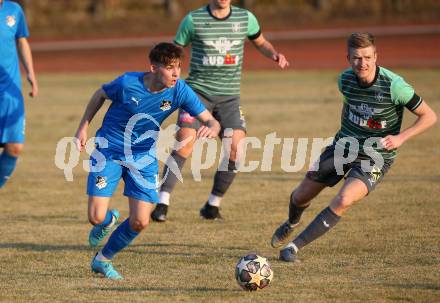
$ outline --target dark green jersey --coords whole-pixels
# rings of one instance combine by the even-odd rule
[[[213,16],[210,11],[208,6],[206,6],[191,12],[185,17],[180,26],[175,38],[175,43],[185,46],[192,44],[189,76],[186,80],[191,87],[208,95],[215,95],[219,96],[228,95],[240,95],[241,72],[242,66],[244,45],[246,38],[255,39],[260,35],[260,28],[254,15],[248,11],[231,5],[231,13],[226,18],[220,19]]]
[[[341,74],[339,80],[339,89],[343,96],[344,104],[341,122],[341,128],[335,137],[335,141],[345,137],[351,137],[358,140],[359,144],[359,155],[366,155],[364,148],[364,142],[369,138],[375,137],[380,138],[390,135],[395,135],[399,134],[401,128],[403,113],[405,107],[412,111],[416,109],[421,103],[422,99],[414,93],[414,89],[410,85],[406,83],[402,77],[382,67],[377,67],[375,79],[372,84],[367,87],[361,86],[356,76],[352,69],[348,69]],[[384,159],[393,159],[396,155],[396,150],[387,151],[376,145],[371,146],[373,150],[381,154]]]

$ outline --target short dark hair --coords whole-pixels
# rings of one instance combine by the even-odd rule
[[[179,46],[172,43],[163,42],[154,46],[154,48],[150,51],[149,55],[150,63],[152,64],[156,64],[169,65],[174,61],[183,59],[183,48]]]
[[[371,33],[365,32],[356,32],[351,34],[347,40],[347,48],[349,52],[351,48],[357,49],[361,48],[365,48],[371,46],[375,47],[375,38]]]

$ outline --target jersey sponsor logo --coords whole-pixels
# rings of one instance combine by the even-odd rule
[[[95,184],[98,189],[102,189],[106,187],[107,185],[107,178],[102,176],[98,176],[97,175]]]
[[[7,26],[12,27],[16,24],[16,20],[15,16],[7,16],[6,18],[6,22]]]
[[[350,109],[349,110],[348,119],[355,124],[360,126],[367,127],[374,129],[381,129],[386,128],[387,122],[380,119],[374,119],[373,116],[382,112],[385,109],[378,109],[371,107],[364,103],[358,106],[349,104]]]
[[[228,65],[237,65],[239,62],[239,56],[235,55],[227,54],[225,55],[227,56],[204,56],[203,59],[203,65],[215,66]]]
[[[172,101],[170,100],[163,100],[160,106],[160,108],[162,111],[166,111],[171,109],[171,107]]]
[[[195,120],[196,119],[189,114],[190,113],[184,112],[182,111],[179,115],[179,120],[180,122],[189,123],[193,123]]]
[[[142,100],[140,98],[132,97],[131,96],[131,101],[135,103],[137,107],[139,104],[139,102]]]
[[[207,40],[203,41],[205,45],[215,48],[219,53],[219,55],[209,56],[203,56],[203,65],[217,66],[220,65],[237,65],[239,61],[239,56],[231,54],[231,50],[233,46],[240,45],[242,40],[230,40],[225,37],[222,37],[216,40]]]
[[[207,40],[203,41],[205,45],[213,47],[221,54],[226,54],[231,50],[233,46],[239,45],[242,42],[239,40],[230,40],[225,37],[220,37],[219,39],[215,40]]]

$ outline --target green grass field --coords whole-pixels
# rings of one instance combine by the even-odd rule
[[[305,169],[293,174],[281,170],[281,147],[276,145],[271,170],[240,174],[221,205],[225,220],[221,222],[203,222],[197,213],[209,194],[214,169],[204,170],[202,182],[195,182],[188,167],[184,172],[184,184],[178,185],[173,196],[168,223],[152,225],[115,259],[115,267],[126,277],[123,282],[108,281],[91,274],[89,263],[96,250],[88,248],[87,238],[90,226],[87,222],[85,184],[87,175],[80,162],[74,173],[74,182],[66,182],[62,171],[54,166],[56,144],[60,138],[73,135],[90,95],[101,83],[112,79],[116,74],[80,74],[74,75],[40,75],[41,94],[38,99],[27,101],[27,144],[14,175],[0,194],[0,302],[281,302],[440,302],[440,132],[439,126],[405,144],[400,150],[398,159],[385,179],[375,192],[351,209],[336,228],[301,252],[302,263],[292,265],[278,261],[278,250],[271,249],[269,242],[274,229],[286,218],[289,194],[302,178]],[[246,73],[243,83],[242,100],[248,124],[248,134],[264,141],[266,135],[275,132],[281,138],[309,138],[334,136],[339,124],[341,102],[336,83],[337,73],[328,71],[300,71],[302,72]],[[272,285],[260,292],[250,293],[241,290],[234,280],[234,267],[239,258],[250,251],[270,258],[275,275]],[[401,74],[416,87],[416,91],[440,114],[440,70],[399,70]],[[332,188],[324,191],[304,214],[302,228],[327,204],[338,188]],[[126,217],[128,205],[120,187],[111,203]],[[249,149],[247,160],[262,160],[262,149]],[[411,114],[406,114],[405,127],[415,121]],[[97,127],[103,117],[99,114],[92,126]],[[174,123],[176,118],[170,118],[168,123]]]

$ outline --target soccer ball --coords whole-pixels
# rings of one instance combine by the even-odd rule
[[[269,263],[266,258],[257,255],[257,254],[252,253],[245,256],[240,259],[236,266],[235,273],[235,277],[238,283],[244,290],[253,291],[264,288],[269,285],[269,284],[273,278],[273,272]]]

